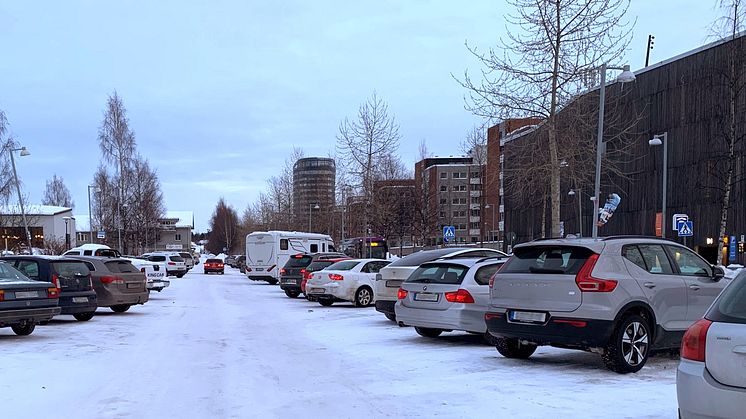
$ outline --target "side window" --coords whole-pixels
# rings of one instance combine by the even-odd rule
[[[318,244],[311,244],[310,247],[310,252],[313,253],[318,253]]]
[[[711,277],[712,275],[711,266],[690,250],[676,246],[667,246],[668,249],[679,269],[681,275]]]
[[[673,274],[673,270],[671,266],[668,258],[662,246],[660,245],[654,245],[644,244],[638,246],[640,253],[641,253],[647,267],[647,272],[655,274]]]
[[[625,245],[622,249],[622,256],[642,269],[648,271],[646,264],[642,255],[638,247],[633,245]]]
[[[479,268],[475,274],[475,281],[480,285],[488,285],[490,279],[497,271],[501,265],[499,264],[492,264]]]
[[[39,279],[39,267],[37,262],[33,261],[23,260],[18,261],[17,269],[26,276],[32,279]]]
[[[95,269],[94,265],[90,262],[84,262],[87,267],[89,270],[90,271],[95,271]]]
[[[83,255],[87,255],[88,256],[92,255],[92,251],[90,250],[85,250],[83,254]]]
[[[381,268],[386,265],[382,265],[381,262],[370,262],[366,264],[366,266],[360,271],[368,273],[378,273]]]
[[[288,239],[281,239],[280,242],[280,249],[283,250],[288,250],[289,248]]]

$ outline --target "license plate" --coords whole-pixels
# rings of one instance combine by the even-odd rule
[[[131,288],[129,289],[136,288],[140,288],[140,285],[142,284],[136,283],[127,283],[127,288]]]
[[[394,288],[399,288],[403,282],[402,280],[387,280],[385,284],[387,286],[385,287]]]
[[[514,311],[511,311],[509,317],[511,321],[521,322],[540,323],[544,323],[546,320],[546,313],[536,312]]]
[[[297,284],[297,281],[292,279],[286,279],[282,281],[284,284]]]
[[[414,300],[418,301],[437,302],[438,300],[438,294],[433,293],[429,293],[422,292],[418,293],[415,293],[414,298]]]
[[[322,294],[324,293],[324,289],[322,288],[312,288],[307,292],[314,294]]]
[[[160,288],[158,287],[163,287],[163,283],[161,282],[154,282],[150,285],[153,287]]]
[[[73,297],[72,300],[73,303],[88,303],[88,298],[86,297]]]
[[[36,291],[23,291],[19,292],[16,292],[14,297],[18,299],[23,298],[34,298],[38,297],[38,292]]]
[[[256,271],[260,271],[260,272],[265,270],[263,269],[265,268],[256,268]]]

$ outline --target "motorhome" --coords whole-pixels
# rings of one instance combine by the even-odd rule
[[[250,280],[265,281],[271,284],[276,284],[279,280],[279,272],[291,256],[300,253],[307,253],[332,252],[336,251],[332,238],[328,235],[313,233],[281,231],[269,231],[267,232],[254,232],[247,235],[245,244],[246,260],[246,275]]]

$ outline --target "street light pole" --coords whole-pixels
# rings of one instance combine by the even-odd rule
[[[597,219],[599,210],[600,194],[601,166],[602,157],[605,145],[603,142],[603,130],[605,103],[606,70],[622,70],[622,72],[615,81],[623,83],[634,81],[636,76],[631,72],[628,64],[621,67],[610,67],[605,63],[600,66],[599,111],[597,137],[595,178],[594,189],[594,211],[592,227],[592,238],[598,238],[598,228]]]
[[[578,206],[578,220],[579,236],[581,237],[583,236],[582,217],[582,191],[580,187],[577,187],[577,193],[575,189],[571,189],[568,193],[568,195],[573,196],[577,194]]]
[[[31,237],[22,197],[21,195],[20,186],[17,174],[15,162],[14,157],[14,152],[19,151],[21,156],[26,156],[31,155],[25,147],[18,148],[11,148],[10,151],[13,173],[15,181],[22,217],[24,225],[25,232],[27,240],[27,244],[29,248],[29,252],[32,253],[31,248],[32,248]]]
[[[667,196],[667,131],[662,134],[656,135],[649,141],[649,145],[654,146],[661,145],[661,139],[662,137],[663,153],[662,182],[662,207],[661,212],[662,216],[661,227],[661,232],[662,238],[666,238],[666,218]]]
[[[92,233],[93,229],[92,228],[92,224],[93,220],[92,219],[91,192],[91,188],[97,188],[96,186],[88,185],[87,186],[88,191],[88,195],[89,225],[89,237],[90,243],[95,243]]]

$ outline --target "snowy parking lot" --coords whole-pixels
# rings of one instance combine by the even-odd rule
[[[0,403],[5,418],[182,418],[451,417],[520,418],[569,417],[617,418],[676,417],[675,373],[678,360],[668,355],[655,357],[637,374],[619,375],[604,368],[599,355],[544,347],[527,361],[504,359],[479,336],[450,332],[436,339],[421,338],[410,328],[400,328],[372,309],[337,303],[327,308],[300,298],[291,301],[278,287],[248,280],[235,269],[226,268],[226,275],[202,275],[200,266],[160,293],[152,293],[150,302],[119,315],[102,308],[90,322],[77,322],[70,316],[59,316],[27,337],[15,336],[10,329],[0,329],[0,349],[3,361],[0,382]]]

